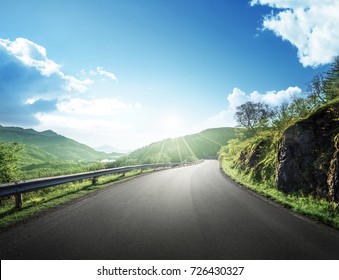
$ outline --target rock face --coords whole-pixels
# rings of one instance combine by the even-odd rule
[[[333,104],[319,110],[307,119],[301,121],[289,127],[284,133],[279,143],[276,178],[278,189],[286,193],[300,191],[306,194],[310,194],[333,201],[339,201],[339,101]]]
[[[333,155],[333,158],[330,163],[330,167],[328,176],[329,196],[331,198],[335,198],[332,200],[338,201],[339,199],[339,133],[334,139],[334,145],[335,151]]]

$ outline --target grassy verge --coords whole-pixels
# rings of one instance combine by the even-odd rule
[[[5,229],[13,225],[28,219],[42,214],[52,208],[74,200],[92,193],[100,189],[110,186],[112,182],[120,181],[129,178],[134,177],[141,174],[140,170],[135,170],[126,173],[124,176],[118,174],[103,176],[98,178],[98,182],[94,185],[92,184],[92,180],[90,179],[64,184],[37,191],[27,193],[23,195],[23,209],[16,209],[14,206],[14,198],[7,199],[1,201],[0,212],[0,229]],[[154,171],[153,170],[143,170],[142,174]]]
[[[225,174],[241,185],[250,189],[288,208],[297,213],[304,215],[333,227],[339,230],[339,209],[338,204],[329,202],[323,199],[316,199],[311,196],[306,196],[298,194],[285,194],[268,183],[261,184],[255,183],[251,180],[249,175],[236,169],[231,159],[224,157],[221,160],[222,167]]]

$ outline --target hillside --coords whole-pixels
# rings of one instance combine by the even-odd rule
[[[250,138],[233,140],[227,146],[222,148],[221,154],[223,158],[232,162],[232,166],[245,174],[248,178],[254,182],[268,185],[285,193],[298,193],[309,194],[315,197],[339,202],[339,182],[338,178],[339,162],[339,99],[322,106],[308,116],[296,122],[283,131],[282,135],[275,133],[273,128],[259,132]]]
[[[220,156],[222,166],[226,174],[242,184],[255,191],[267,196],[293,210],[335,227],[339,229],[339,175],[339,100],[338,98],[321,106],[306,116],[297,120],[281,132],[275,127],[271,127],[258,131],[254,136],[234,139],[221,149]]]
[[[25,129],[17,127],[6,127],[0,126],[0,142],[21,143],[23,148],[18,152],[18,172],[16,177],[19,179],[24,179],[82,172],[94,169],[142,163],[165,162],[187,162],[207,158],[216,158],[219,151],[222,146],[226,145],[229,140],[235,137],[235,128],[220,128],[208,129],[199,133],[185,136],[173,139],[168,139],[148,145],[131,153],[127,156],[121,157],[122,153],[109,153],[99,152],[85,145],[51,131],[38,132],[32,129]],[[105,159],[113,159],[117,161],[111,163],[107,162],[100,164],[97,162]]]
[[[66,137],[60,135],[50,130],[39,132],[32,129],[25,129],[17,127],[6,127],[0,126],[0,141],[5,142],[16,142],[24,144],[24,148],[22,152],[22,158],[33,163],[49,162],[57,160],[62,161],[70,160],[75,161],[96,161],[101,159],[105,159],[109,157],[113,157],[114,155],[109,156],[102,152],[98,152],[91,148]]]
[[[140,163],[165,162],[178,162],[191,161],[196,159],[217,158],[217,154],[222,146],[226,145],[227,142],[235,137],[235,128],[214,128],[205,130],[199,133],[172,139],[168,139],[148,145],[129,154],[130,159]]]

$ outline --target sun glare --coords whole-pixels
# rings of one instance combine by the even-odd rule
[[[162,123],[163,127],[166,129],[166,133],[168,136],[169,137],[174,138],[182,135],[180,135],[182,129],[183,123],[182,119],[177,115],[173,114],[168,114],[163,118]]]
[[[169,115],[165,117],[164,122],[165,126],[169,128],[179,128],[181,124],[181,122],[178,116],[174,115]]]

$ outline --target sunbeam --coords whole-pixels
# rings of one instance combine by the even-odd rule
[[[182,163],[182,159],[181,152],[180,148],[178,144],[178,138],[175,139],[175,140],[178,154],[180,159],[180,163]]]
[[[186,140],[185,138],[187,137],[182,137],[182,139],[186,146],[190,152],[193,158],[198,158],[194,152],[193,151],[189,144]]]

